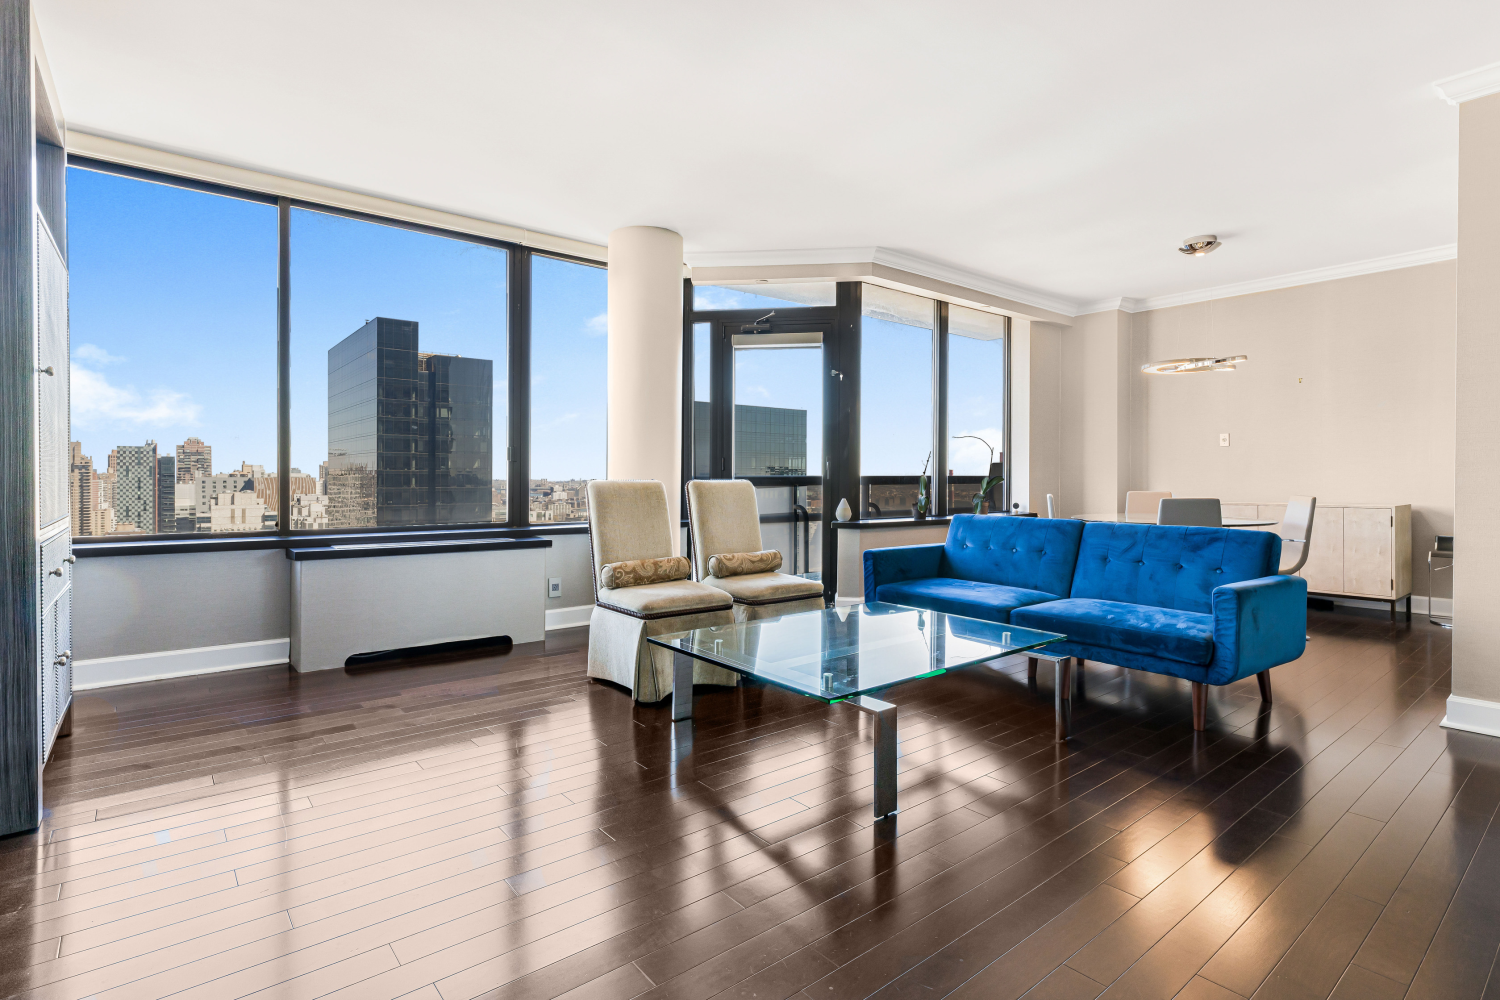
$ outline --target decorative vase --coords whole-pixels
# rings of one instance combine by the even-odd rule
[[[845,522],[849,521],[852,516],[852,511],[847,498],[843,498],[836,509],[835,516],[838,521]]]

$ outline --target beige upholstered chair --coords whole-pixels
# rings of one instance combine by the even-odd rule
[[[731,595],[734,601],[733,612],[736,621],[757,620],[825,607],[822,582],[774,571],[723,577],[711,575],[709,558],[728,554],[760,552],[763,547],[755,487],[747,480],[692,480],[686,486],[695,578]]]
[[[728,593],[689,579],[614,588],[602,586],[604,566],[630,561],[671,557],[673,527],[669,515],[666,489],[660,482],[594,480],[587,485],[591,552],[596,603],[590,619],[587,676],[613,681],[631,690],[637,701],[655,702],[672,694],[673,653],[646,643],[647,636],[733,623],[732,601]],[[732,686],[738,683],[738,674],[699,661],[695,664],[694,682]]]

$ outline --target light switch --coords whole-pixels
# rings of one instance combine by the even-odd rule
[[[1230,447],[1230,437],[1229,433],[1221,433],[1219,436],[1219,445],[1222,447]]]
[[[556,598],[561,596],[561,588],[562,582],[560,578],[549,578],[549,589],[548,594],[549,598]]]

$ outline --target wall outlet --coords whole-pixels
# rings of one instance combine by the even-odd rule
[[[562,583],[561,578],[549,578],[548,585],[548,598],[557,598],[561,596],[562,588]]]
[[[1219,436],[1219,445],[1222,447],[1230,447],[1230,433],[1221,433]]]

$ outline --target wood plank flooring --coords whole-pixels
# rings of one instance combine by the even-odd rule
[[[636,706],[622,690],[584,678],[585,628],[498,656],[410,662],[359,674],[298,675],[282,667],[104,690],[78,696],[74,730],[45,772],[48,815],[41,831],[0,841],[0,995],[33,998],[391,998],[852,1000],[856,998],[1477,998],[1500,995],[1491,973],[1500,944],[1500,741],[1439,728],[1449,684],[1450,632],[1357,611],[1313,612],[1305,657],[1274,672],[1275,706],[1263,711],[1254,680],[1212,691],[1209,732],[1192,732],[1188,684],[1089,663],[1070,745],[1052,743],[1051,678],[1028,691],[1024,658],[909,683],[882,695],[900,706],[901,811],[893,822],[872,822],[869,717],[762,686],[700,689],[692,738],[675,737],[667,706]]]

